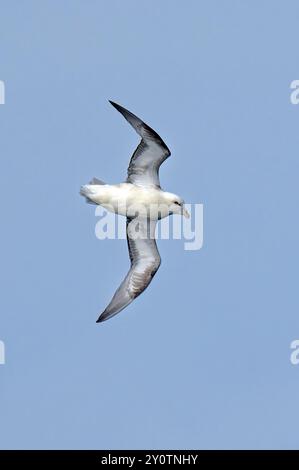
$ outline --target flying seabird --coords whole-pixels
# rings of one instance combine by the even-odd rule
[[[129,254],[131,264],[130,269],[125,278],[115,293],[110,303],[99,317],[97,322],[105,321],[118,313],[126,307],[147,288],[159,268],[161,261],[155,239],[155,230],[157,221],[172,214],[179,214],[189,217],[182,198],[175,194],[167,192],[161,189],[159,178],[159,166],[171,155],[170,151],[158,134],[134,114],[114,102],[110,101],[111,105],[115,107],[131,125],[140,136],[141,140],[131,158],[128,169],[126,182],[114,185],[107,184],[95,178],[88,184],[81,187],[80,194],[84,196],[88,203],[100,205],[110,211],[127,217],[127,238]]]

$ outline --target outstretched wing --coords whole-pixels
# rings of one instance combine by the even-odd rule
[[[160,266],[161,260],[157,247],[155,239],[155,232],[156,222],[149,219],[142,219],[137,217],[132,219],[127,218],[127,237],[129,253],[131,264],[130,270],[121,284],[115,293],[111,301],[99,318],[97,322],[105,321],[118,313],[127,306],[146,289]]]
[[[110,102],[125,118],[132,126],[141,137],[141,141],[132,156],[129,164],[127,182],[146,187],[160,187],[159,174],[160,165],[171,155],[170,151],[166,145],[157,133],[135,115],[121,106],[111,101]]]

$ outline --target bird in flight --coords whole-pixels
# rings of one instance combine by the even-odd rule
[[[147,288],[159,268],[161,261],[155,239],[155,229],[158,220],[173,214],[181,214],[189,219],[189,214],[184,205],[183,199],[177,195],[161,189],[159,178],[159,167],[171,154],[169,149],[157,133],[135,115],[118,104],[110,101],[111,105],[115,107],[131,125],[142,139],[131,157],[128,169],[126,182],[114,185],[107,184],[95,178],[88,184],[81,187],[80,194],[86,198],[86,202],[102,206],[110,211],[127,217],[127,226],[126,230],[129,255],[131,264],[130,269],[125,278],[115,293],[110,303],[99,317],[97,322],[102,322],[114,316],[126,307]]]

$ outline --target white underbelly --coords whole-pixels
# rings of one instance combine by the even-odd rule
[[[169,209],[167,205],[162,203],[159,198],[159,192],[155,190],[145,190],[142,188],[134,187],[130,184],[123,183],[125,184],[113,186],[111,185],[99,186],[97,187],[98,191],[93,198],[95,202],[111,212],[128,217],[135,217],[138,215],[142,217],[149,217],[154,220],[165,217],[169,215]]]

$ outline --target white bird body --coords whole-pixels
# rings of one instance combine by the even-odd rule
[[[170,151],[159,135],[139,118],[121,106],[110,101],[113,106],[122,114],[140,136],[141,140],[132,157],[128,169],[128,174],[126,182],[113,185],[106,184],[95,178],[88,184],[81,187],[80,193],[85,197],[88,203],[99,205],[110,211],[127,217],[127,239],[131,266],[129,271],[108,305],[97,321],[102,322],[117,314],[127,306],[146,289],[159,268],[161,261],[155,239],[155,229],[157,221],[172,214],[178,214],[190,217],[184,206],[184,202],[178,195],[161,190],[159,176],[159,167],[170,155]]]
[[[163,191],[159,188],[153,187],[143,187],[128,183],[122,183],[113,185],[105,184],[98,185],[96,184],[84,185],[81,189],[91,202],[100,205],[111,212],[128,217],[136,217],[137,213],[139,217],[148,217],[152,220],[162,219],[177,209],[172,207],[175,196],[174,194]],[[180,208],[179,213],[182,213]]]

